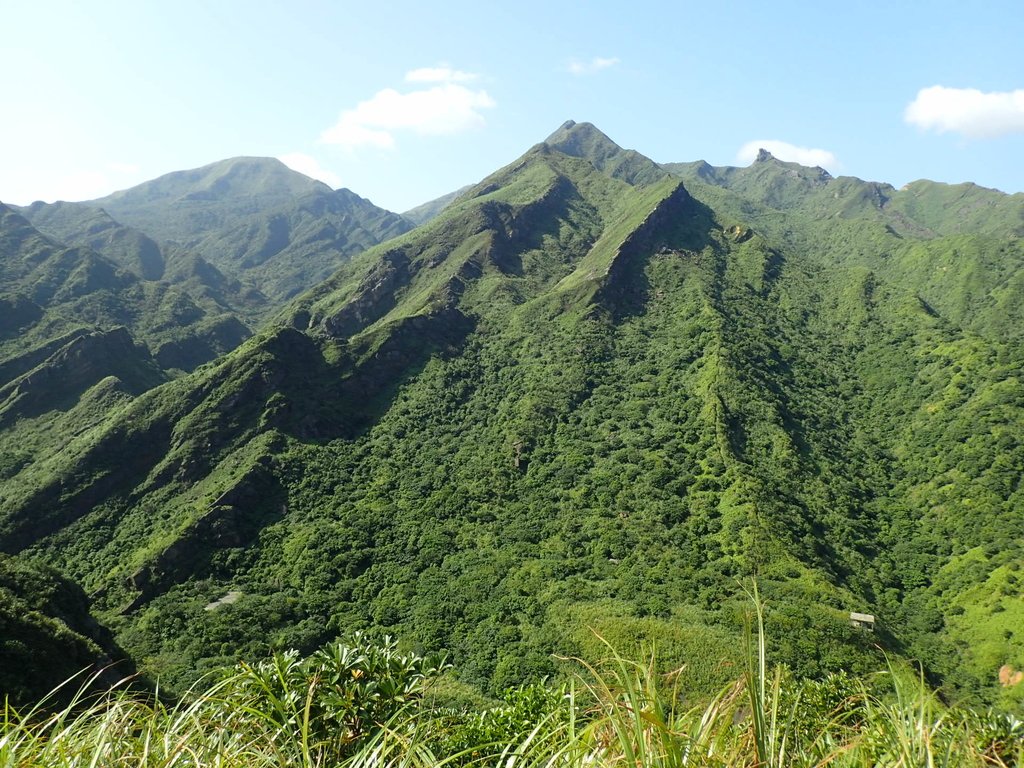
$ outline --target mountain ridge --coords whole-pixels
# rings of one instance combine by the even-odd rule
[[[1024,646],[1002,627],[1022,615],[1010,565],[1019,557],[1022,499],[1011,469],[1024,453],[1024,392],[1015,373],[1024,356],[1009,308],[1024,287],[1024,262],[1005,200],[943,235],[918,212],[878,205],[875,186],[765,159],[754,170],[656,164],[617,146],[591,125],[571,122],[462,194],[433,219],[345,261],[328,279],[290,300],[272,322],[231,354],[97,415],[67,449],[17,469],[3,487],[0,544],[59,563],[89,590],[136,657],[159,658],[177,685],[231,648],[246,655],[274,643],[309,648],[335,630],[377,626],[425,647],[452,649],[469,680],[490,689],[554,672],[550,652],[578,652],[586,625],[609,625],[662,641],[670,653],[727,654],[721,638],[741,635],[738,582],[756,576],[771,601],[772,654],[807,675],[878,665],[874,641],[902,656],[919,658],[946,689],[1012,705],[1018,693],[995,686],[990,660],[1022,665]],[[882,616],[878,635],[868,637],[849,626],[848,612],[863,608]],[[203,608],[230,587],[245,595],[222,612]],[[988,633],[970,650],[961,645],[981,626]],[[931,217],[946,198],[938,193],[923,206]]]
[[[242,157],[225,160],[188,171],[175,172],[86,204],[102,208],[121,223],[138,228],[161,241],[176,243],[198,254],[227,275],[246,282],[275,301],[285,300],[327,276],[333,269],[364,248],[412,228],[412,224],[345,189],[333,190],[325,184],[290,169],[275,158]]]

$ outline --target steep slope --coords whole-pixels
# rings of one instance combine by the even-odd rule
[[[468,185],[459,189],[422,204],[402,213],[402,217],[415,225],[423,224],[438,216],[446,208],[474,185]]]
[[[6,375],[16,374],[19,369],[29,369],[0,386],[0,428],[7,427],[17,419],[42,414],[76,401],[86,391],[108,377],[113,377],[127,393],[138,394],[167,380],[146,349],[137,346],[126,329],[122,327],[107,331],[75,331],[43,348],[5,362],[3,369]]]
[[[165,276],[166,258],[159,245],[144,233],[121,225],[101,209],[78,203],[59,202],[48,204],[38,201],[32,205],[16,209],[39,231],[65,244],[89,247],[124,268],[147,280],[158,280]]]
[[[101,207],[120,222],[141,229],[159,240],[193,244],[204,235],[234,225],[241,218],[287,204],[296,198],[319,192],[330,193],[330,188],[326,185],[289,169],[281,162],[271,158],[238,157],[220,161],[199,168],[169,173],[158,178],[89,202],[95,207]]]
[[[972,185],[948,185],[925,181],[915,182],[898,191],[889,185],[848,177],[832,178],[825,170],[779,161],[763,150],[748,168],[713,168],[704,163],[668,164],[661,166],[684,179],[710,203],[788,247],[817,252],[828,261],[865,266],[883,277],[915,290],[923,302],[952,321],[997,340],[1020,333],[1024,319],[1021,267],[1024,229],[1024,194],[1010,195]]]
[[[69,247],[39,233],[22,215],[0,205],[0,483],[23,470],[31,474],[41,457],[59,455],[69,442],[126,401],[167,381],[170,376],[196,367],[239,345],[251,333],[239,319],[207,296],[194,297],[178,285],[144,280],[85,246]],[[107,231],[106,217],[98,216]]]
[[[144,280],[85,246],[69,247],[38,232],[24,217],[0,203],[0,300],[7,311],[0,322],[0,362],[47,347],[52,341],[81,328],[106,330],[125,325],[138,340],[145,342],[164,368],[191,369],[234,347],[250,334],[247,327],[217,302],[203,297],[194,297],[180,287],[165,282]]]
[[[26,709],[35,706],[47,696],[46,706],[64,706],[91,678],[95,688],[112,685],[134,673],[134,668],[114,642],[111,632],[100,624],[90,613],[88,599],[79,587],[52,570],[0,554],[0,657],[5,662],[0,668],[0,697],[12,706]]]
[[[197,250],[248,280],[262,292],[278,301],[289,298],[321,281],[353,255],[411,229],[412,224],[344,188],[333,192],[319,191],[296,199],[205,237],[195,245]]]
[[[413,224],[344,189],[333,191],[324,184],[287,168],[282,162],[271,158],[234,158],[192,170],[173,173],[89,203],[102,208],[117,221],[135,227],[162,242],[174,243],[199,255],[227,276],[242,281],[278,303],[322,280],[354,254],[410,229]]]
[[[571,156],[586,159],[604,174],[631,184],[647,183],[660,179],[663,175],[662,171],[649,159],[633,150],[623,150],[595,127],[588,123],[578,124],[571,120],[565,123],[544,142],[552,148]]]
[[[764,157],[748,175],[694,164],[685,181],[584,124],[567,123],[547,140],[469,190],[429,223],[355,257],[319,286],[294,300],[277,322],[213,365],[106,409],[57,453],[35,461],[13,458],[0,494],[0,548],[54,561],[83,584],[117,625],[121,642],[166,680],[181,682],[217,660],[284,644],[307,648],[339,630],[374,625],[429,648],[449,647],[470,679],[495,688],[556,671],[550,652],[588,654],[594,647],[589,626],[625,643],[654,642],[705,691],[733,674],[717,662],[735,657],[742,621],[740,585],[755,575],[769,598],[771,653],[804,674],[881,664],[873,645],[924,659],[930,672],[958,690],[1013,704],[1019,692],[999,690],[994,673],[1002,663],[1024,667],[1024,644],[1011,627],[1023,605],[1014,571],[1024,538],[1019,468],[1024,460],[1020,340],[985,314],[996,289],[1019,281],[1018,240],[996,229],[965,233],[980,249],[956,262],[943,250],[919,267],[901,249],[929,248],[941,238],[922,220],[894,227],[864,185],[845,216],[814,214],[834,179]],[[941,302],[922,297],[920,275],[941,266],[988,289],[987,299]],[[878,614],[880,632],[869,636],[848,624],[850,609]],[[229,606],[216,601],[230,589],[242,596]]]
[[[51,204],[37,202],[29,206],[16,209],[40,232],[64,244],[89,248],[146,281],[164,281],[176,286],[193,297],[213,303],[224,311],[238,315],[249,323],[256,323],[272,309],[265,296],[253,289],[244,287],[237,279],[230,279],[204,259],[179,246],[160,244],[142,232],[117,222],[104,210],[82,203],[59,202]]]
[[[827,171],[778,160],[765,150],[761,150],[755,162],[744,168],[715,168],[703,162],[662,164],[662,168],[684,179],[726,189],[736,194],[749,211],[757,215],[766,209],[803,214],[815,220],[838,219],[871,219],[888,225],[896,234],[929,238],[965,233],[984,236],[1017,237],[1024,235],[1024,192],[1012,195],[970,184],[951,185],[923,180],[914,182],[898,190],[888,184],[863,181],[853,177],[833,178]]]

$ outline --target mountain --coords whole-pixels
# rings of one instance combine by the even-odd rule
[[[347,189],[331,190],[327,185],[291,170],[277,159],[241,157],[215,163],[196,169],[171,173],[132,188],[90,202],[86,205],[103,210],[120,223],[139,229],[158,241],[176,244],[202,257],[221,272],[250,286],[276,303],[287,299],[319,282],[354,254],[412,228],[413,223],[377,207]]]
[[[146,280],[160,280],[166,274],[167,258],[159,244],[142,232],[119,224],[102,209],[76,203],[59,202],[48,204],[38,201],[31,205],[17,210],[38,230],[63,243],[91,248],[125,269]]]
[[[447,207],[474,185],[469,185],[422,204],[402,213],[402,217],[417,226],[437,217]]]
[[[427,223],[352,257],[235,350],[183,377],[99,408],[82,401],[54,428],[8,458],[0,498],[0,549],[57,565],[86,589],[126,650],[172,687],[223,661],[279,647],[310,648],[343,630],[372,627],[424,648],[448,648],[469,680],[492,690],[558,671],[552,654],[600,655],[592,630],[623,647],[654,643],[666,660],[684,668],[684,689],[708,691],[733,676],[723,662],[738,661],[746,584],[755,577],[767,599],[771,656],[803,674],[880,668],[880,647],[897,658],[919,659],[947,693],[1020,708],[1022,690],[999,687],[999,666],[1024,667],[1024,610],[1019,575],[1024,537],[1024,394],[1019,312],[1024,265],[1015,198],[975,188],[963,197],[940,185],[916,184],[903,191],[760,157],[749,169],[717,169],[702,163],[661,165],[617,145],[592,125],[569,122],[515,161],[473,186]],[[877,615],[874,634],[850,625],[851,610]],[[149,231],[103,203],[113,218]]]
[[[0,360],[6,368],[25,369],[15,358],[38,361],[40,350],[52,348],[53,342],[82,329],[106,331],[121,326],[127,327],[138,340],[146,343],[163,368],[189,370],[234,347],[251,334],[248,328],[214,298],[194,295],[168,282],[146,280],[85,245],[70,247],[39,232],[25,217],[0,203],[0,305],[6,310],[0,318]]]
[[[926,181],[913,182],[899,191],[889,185],[846,177],[832,178],[826,171],[777,160],[764,150],[750,167],[715,169],[705,163],[669,164],[662,166],[713,198],[718,209],[742,219],[790,247],[817,250],[829,258],[852,265],[862,263],[867,249],[886,257],[873,260],[870,267],[887,278],[915,288],[923,301],[953,321],[996,339],[1018,334],[1024,315],[1013,297],[1020,295],[1021,238],[1024,234],[1024,194],[1009,195],[971,184],[949,185]]]
[[[704,162],[662,164],[662,168],[692,183],[709,185],[735,193],[747,216],[760,209],[800,213],[814,221],[829,219],[871,219],[888,225],[898,234],[925,239],[960,234],[1024,237],[1024,193],[1009,195],[969,183],[952,185],[922,180],[913,182],[898,190],[888,184],[863,181],[853,177],[833,178],[827,171],[778,160],[762,148],[754,163],[744,168],[715,168]]]
[[[357,251],[412,225],[345,190],[334,191],[272,160],[231,160],[206,168],[174,174],[112,196],[114,209],[136,211],[139,222],[161,234],[186,235],[175,227],[192,215],[189,203],[200,199],[205,212],[189,230],[203,233],[205,246],[230,267],[223,272],[191,247],[160,239],[114,218],[104,207],[83,203],[38,203],[22,208],[0,207],[0,422],[6,430],[5,441],[18,449],[0,454],[7,466],[22,466],[25,455],[64,449],[64,428],[76,434],[93,424],[98,415],[185,371],[190,371],[239,345],[282,303],[283,295],[266,296],[251,284],[254,264],[265,285],[312,282]]]
[[[382,209],[346,189],[336,190],[290,169],[274,158],[240,158],[221,161],[198,169],[176,172],[87,203],[36,203],[16,210],[44,234],[63,243],[88,247],[144,280],[170,282],[194,296],[210,298],[251,326],[260,324],[289,298],[320,281],[356,253],[414,227],[412,222]]]
[[[146,281],[162,281],[175,285],[194,297],[208,299],[222,308],[243,318],[249,323],[258,323],[260,318],[273,309],[266,297],[235,279],[230,279],[203,258],[179,246],[159,243],[141,231],[115,221],[105,210],[87,204],[60,202],[49,204],[37,202],[17,210],[40,232],[67,245],[87,247]]]

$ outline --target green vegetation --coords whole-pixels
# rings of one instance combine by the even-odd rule
[[[287,168],[275,160],[242,158],[164,177],[93,203],[37,203],[17,210],[0,205],[0,366],[21,374],[44,362],[59,340],[88,331],[124,326],[170,376],[190,370],[236,347],[288,298],[321,280],[358,251],[411,228],[411,224],[344,189],[336,192]],[[146,231],[125,224],[140,223]]]
[[[50,695],[48,705],[65,706],[74,691],[63,684],[86,668],[96,672],[84,692],[93,693],[109,688],[133,673],[134,669],[114,642],[110,631],[97,622],[90,613],[88,600],[80,588],[50,569],[5,555],[0,555],[0,660],[0,689],[9,705],[28,708]]]
[[[43,235],[21,215],[0,204],[0,303],[5,311],[0,326],[0,384],[4,384],[42,364],[72,338],[90,331],[106,332],[122,326],[148,348],[139,357],[154,357],[165,371],[189,370],[231,349],[251,334],[248,328],[223,304],[202,293],[190,294],[186,288],[163,281],[146,280],[86,246],[68,247]]]
[[[607,646],[605,660],[597,665],[575,665],[570,681],[560,687],[532,685],[508,689],[501,700],[476,709],[457,702],[442,662],[399,651],[391,641],[379,646],[360,636],[327,645],[303,660],[293,652],[280,653],[253,666],[243,664],[189,691],[179,702],[169,704],[121,689],[99,696],[82,695],[65,708],[16,711],[7,706],[0,721],[0,759],[10,766],[106,764],[158,766],[339,766],[608,765],[731,767],[892,766],[1020,766],[1024,760],[1022,723],[1003,716],[946,708],[923,683],[896,671],[869,682],[837,674],[818,681],[796,679],[781,667],[768,670],[761,634],[747,674],[702,703],[686,700],[675,673],[660,675],[655,658],[637,663]]]
[[[91,206],[100,207],[124,225],[136,227],[159,240],[174,243],[196,253],[226,275],[243,282],[271,300],[271,308],[320,282],[355,254],[410,229],[413,225],[396,214],[380,209],[347,189],[333,191],[326,185],[291,170],[274,158],[240,158],[226,160],[192,170],[177,172],[91,202]]]
[[[1020,312],[1024,274],[1017,200],[971,189],[971,211],[987,200],[977,225],[939,189],[916,184],[906,193],[761,157],[749,170],[660,165],[618,148],[591,125],[571,124],[467,191],[427,223],[353,257],[232,352],[146,392],[107,379],[64,399],[59,412],[23,407],[5,423],[0,465],[0,548],[57,566],[83,586],[126,650],[169,690],[184,691],[201,673],[292,647],[307,655],[341,632],[386,631],[419,649],[449,650],[459,684],[492,695],[564,672],[554,653],[597,664],[608,652],[591,627],[631,659],[652,643],[666,664],[684,666],[677,683],[703,704],[739,675],[746,600],[737,581],[755,575],[773,609],[766,617],[767,654],[799,681],[868,675],[891,659],[920,661],[942,698],[1022,714],[1024,687],[1011,682],[1024,665],[1020,564],[1024,558],[1024,387]],[[256,167],[233,161],[204,171],[215,201],[219,175]],[[878,616],[874,634],[849,625],[851,610]],[[756,736],[761,760],[783,747]],[[783,727],[785,708],[756,727]],[[160,185],[143,208],[157,216]]]

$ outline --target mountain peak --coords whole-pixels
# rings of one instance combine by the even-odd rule
[[[633,150],[625,150],[592,124],[587,122],[578,123],[569,119],[544,141],[544,145],[568,155],[590,161],[594,166],[604,173],[633,185],[649,183],[663,178],[666,174],[653,161]]]
[[[775,159],[773,155],[767,150],[763,148],[760,148],[756,157],[755,162],[759,163],[766,162],[770,161]]]
[[[563,152],[574,156],[583,157],[588,153],[599,147],[606,152],[623,151],[620,147],[592,124],[587,122],[579,123],[572,120],[568,120],[546,139],[544,143]]]
[[[277,158],[240,156],[219,161],[194,169],[173,172],[131,188],[94,201],[93,204],[107,204],[112,201],[122,202],[128,200],[162,203],[181,200],[221,200],[239,197],[285,199],[316,190],[329,191],[328,186],[289,168]]]
[[[218,161],[201,167],[169,173],[138,185],[89,202],[93,206],[101,207],[117,221],[142,230],[157,239],[187,243],[203,232],[214,230],[237,217],[258,214],[291,203],[298,198],[316,194],[333,195],[330,187],[289,168],[277,158],[241,156]],[[174,210],[177,214],[168,218],[167,210]]]

